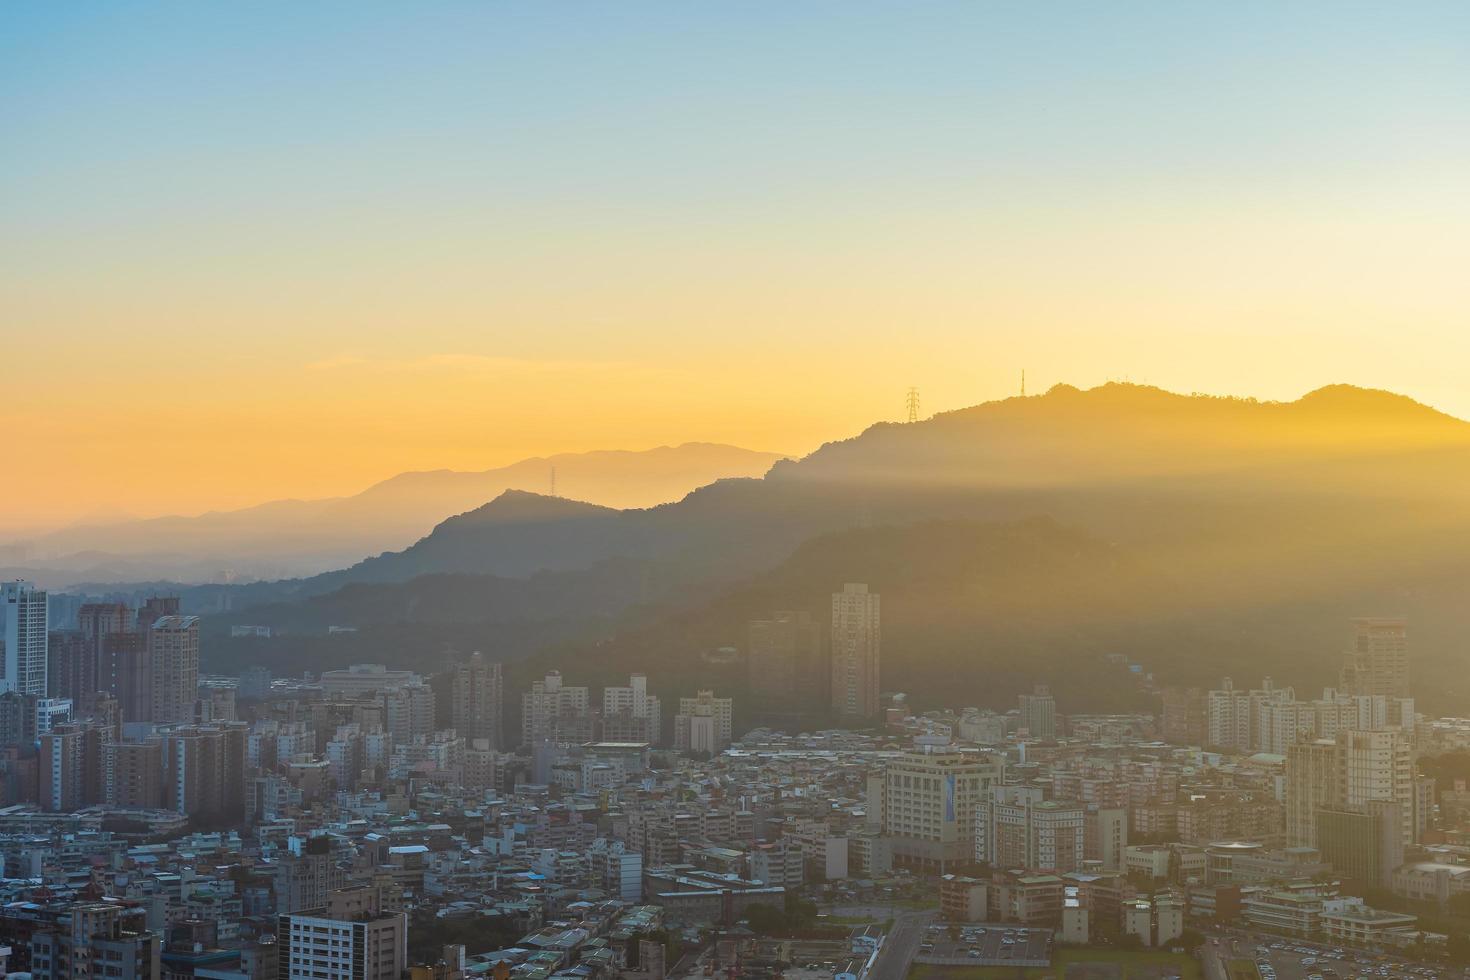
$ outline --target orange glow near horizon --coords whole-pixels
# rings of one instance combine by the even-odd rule
[[[1336,381],[1397,391],[1468,418],[1470,135],[1464,124],[1466,9],[1433,3],[1389,15],[1324,6],[1128,10],[911,5],[504,8],[449,3],[430,10],[296,5],[133,11],[12,6],[0,13],[0,197],[0,379],[6,423],[0,538],[90,517],[163,515],[352,493],[405,469],[485,469],[533,455],[707,441],[798,455],[904,413],[904,391],[919,386],[925,415],[1015,394],[1024,368],[1030,391],[1127,379],[1175,390],[1289,399]]]

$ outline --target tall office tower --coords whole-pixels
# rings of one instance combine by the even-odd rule
[[[822,623],[806,612],[777,611],[769,619],[752,621],[748,625],[748,666],[751,697],[754,710],[763,719],[786,720],[823,713],[830,699],[831,668],[827,658]]]
[[[994,787],[988,800],[983,798],[975,805],[975,859],[1001,869],[1042,869],[1065,872],[1082,870],[1086,850],[1086,809],[1084,804],[1043,800],[1039,787]]]
[[[733,698],[715,698],[713,690],[700,690],[695,697],[680,698],[679,712],[675,719],[675,748],[683,751],[702,752],[717,755],[730,745],[732,734]]]
[[[198,696],[199,636],[199,618],[194,616],[165,615],[157,619],[148,630],[148,648],[151,676],[151,720],[156,723],[188,724],[194,720],[194,706]]]
[[[413,683],[384,690],[381,695],[384,708],[384,726],[394,742],[407,743],[417,737],[430,735],[435,729],[436,699],[432,687],[423,683]],[[468,723],[474,718],[458,715],[458,708],[452,726],[458,731],[462,722]]]
[[[163,739],[166,807],[206,826],[217,822],[238,820],[243,811],[244,770],[246,726],[237,722],[216,725],[183,727],[167,733]]]
[[[1032,694],[1023,694],[1019,696],[1019,726],[1027,730],[1031,739],[1045,741],[1056,738],[1056,708],[1054,699],[1046,685],[1036,685]]]
[[[48,637],[48,665],[47,678],[48,696],[80,701],[84,695],[96,692],[98,662],[96,650],[86,635],[78,630],[52,630]]]
[[[880,678],[880,627],[879,594],[869,593],[866,584],[846,583],[842,592],[832,595],[831,672],[831,703],[834,713],[844,721],[870,718],[877,715]]]
[[[276,933],[279,952],[277,980],[396,980],[407,972],[407,918],[404,912],[363,913],[344,919],[330,917],[326,908],[311,914],[279,915]]]
[[[606,687],[603,691],[603,728],[605,740],[633,742],[644,741],[656,746],[661,741],[662,727],[661,703],[659,698],[648,693],[646,675],[639,673],[630,675],[628,687]]]
[[[915,748],[886,764],[881,781],[869,781],[868,808],[880,807],[882,832],[891,838],[895,862],[918,867],[941,868],[947,863],[967,863],[973,860],[976,805],[989,796],[990,789],[1003,783],[1005,766],[1003,756],[956,750],[952,745],[936,744],[919,735]]]
[[[502,745],[502,710],[503,694],[502,665],[497,662],[491,662],[476,650],[467,660],[456,664],[452,681],[452,726],[460,736],[468,740],[487,739],[492,749],[500,749]]]
[[[1383,695],[1390,698],[1409,698],[1409,658],[1405,620],[1393,618],[1357,618],[1352,621],[1355,635],[1354,647],[1348,654],[1340,676],[1340,688],[1351,695]]]
[[[564,686],[560,671],[549,671],[543,680],[534,681],[531,691],[522,695],[522,743],[528,747],[544,741],[565,744],[574,744],[592,740],[595,719],[589,707],[589,688]]]
[[[104,637],[102,657],[99,666],[99,684],[101,691],[118,700],[122,722],[147,722],[152,718],[152,672],[147,631],[114,633]]]
[[[1341,797],[1338,785],[1338,749],[1336,740],[1319,739],[1295,744],[1287,747],[1285,771],[1285,801],[1287,844],[1293,847],[1317,847],[1317,814],[1322,808],[1338,805]]]
[[[107,638],[112,635],[133,632],[135,620],[131,609],[124,603],[99,602],[82,604],[77,615],[77,628],[84,637],[90,649],[92,662],[89,675],[79,678],[78,695],[102,689],[102,667]]]
[[[0,584],[0,643],[3,647],[3,675],[0,679],[0,692],[12,690],[45,698],[47,691],[48,608],[46,592],[22,580]]]
[[[116,742],[111,747],[111,785],[108,802],[117,807],[127,808],[159,809],[164,806],[165,794],[162,741],[156,739],[148,742]]]
[[[160,618],[166,616],[179,615],[181,611],[181,599],[176,596],[161,597],[155,596],[147,599],[138,611],[136,619],[136,629],[140,632],[145,632]]]

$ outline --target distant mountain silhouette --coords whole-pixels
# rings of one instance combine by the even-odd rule
[[[1104,537],[1184,547],[1236,550],[1260,539],[1270,552],[1312,547],[1336,534],[1416,533],[1464,522],[1470,497],[1470,425],[1398,396],[1342,386],[1327,387],[1289,404],[1176,394],[1134,385],[1109,384],[1086,392],[1060,385],[1043,396],[1005,399],[910,424],[881,423],[848,440],[827,444],[803,459],[778,462],[764,478],[721,480],[672,503],[637,511],[537,509],[525,520],[490,519],[531,506],[521,495],[442,524],[414,547],[313,579],[270,587],[266,594],[317,593],[350,581],[398,581],[431,572],[479,572],[510,576],[582,568],[613,557],[666,561],[688,576],[734,578],[772,566],[813,535],[866,524],[899,524],[937,518],[1011,520],[1043,514]]]
[[[762,475],[781,456],[712,443],[688,443],[642,451],[597,451],[528,459],[505,467],[479,472],[436,471],[403,473],[349,497],[314,500],[281,500],[235,511],[69,527],[37,538],[31,545],[38,558],[13,571],[51,582],[118,582],[165,578],[183,581],[218,580],[226,569],[238,577],[278,579],[351,564],[366,556],[407,546],[450,516],[477,508],[508,490],[550,491],[553,471],[558,495],[614,508],[644,507],[679,499],[692,490],[721,478]]]
[[[1039,397],[1005,399],[910,424],[878,424],[849,440],[827,444],[804,459],[779,463],[762,479],[725,479],[658,508],[614,511],[516,493],[449,521],[412,547],[316,578],[246,587],[233,593],[234,608],[324,594],[354,582],[393,583],[444,572],[520,577],[586,574],[606,596],[629,595],[628,568],[638,568],[640,598],[675,610],[768,574],[824,539],[876,541],[923,526],[1004,526],[1043,517],[1057,529],[1036,539],[1055,555],[1046,535],[1074,535],[1114,557],[1025,580],[1030,589],[1051,590],[1055,623],[1079,625],[1088,590],[1109,595],[1110,642],[1158,642],[1159,651],[1201,623],[1214,623],[1206,649],[1265,650],[1280,658],[1286,640],[1304,638],[1297,661],[1335,662],[1345,616],[1410,611],[1430,627],[1421,634],[1440,647],[1415,646],[1417,662],[1449,664],[1460,654],[1450,646],[1470,565],[1470,425],[1393,394],[1335,385],[1286,404],[1177,394],[1115,383],[1083,392],[1063,385]],[[926,565],[956,568],[973,536],[914,531],[915,538],[889,542],[906,563],[895,587],[912,592],[928,579]],[[814,570],[801,588],[821,610],[820,593],[867,573],[855,557]],[[935,634],[915,647],[912,656],[953,668],[954,636]],[[1190,662],[1178,652],[1157,658],[1161,671],[1198,679],[1228,660]],[[999,550],[990,537],[992,571],[1023,566],[1024,534]],[[691,626],[677,646],[688,656],[714,638]],[[445,610],[445,621],[478,621],[472,610]],[[594,659],[625,669],[603,642]],[[571,663],[584,664],[593,653],[562,646]],[[732,618],[721,627],[727,643],[740,632]],[[957,618],[942,608],[932,611],[937,623]],[[598,617],[611,616],[614,603],[598,605]],[[939,582],[941,595],[964,595]],[[1081,648],[1058,641],[1068,657]],[[515,650],[529,651],[523,631]],[[1246,672],[1256,658],[1240,654]]]

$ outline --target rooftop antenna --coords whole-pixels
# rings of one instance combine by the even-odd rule
[[[907,416],[907,421],[911,423],[919,421],[920,398],[917,387],[909,387],[906,398]]]

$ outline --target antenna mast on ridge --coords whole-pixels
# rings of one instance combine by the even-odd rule
[[[557,497],[556,472],[555,466],[550,467],[549,486],[549,496],[553,497]]]
[[[917,387],[909,387],[907,394],[906,402],[907,412],[907,422],[912,423],[918,421],[920,404],[919,393]]]
[[[1021,372],[1021,382],[1020,393],[1021,397],[1026,397],[1026,392],[1025,369],[1023,368]]]

